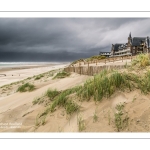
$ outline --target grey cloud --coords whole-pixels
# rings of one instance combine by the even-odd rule
[[[42,61],[52,59],[50,60],[63,61],[68,61],[80,58],[81,57],[83,58],[98,54],[100,50],[101,51],[110,51],[111,45],[113,43],[123,42],[127,42],[127,38],[130,31],[131,31],[133,36],[145,36],[150,35],[150,28],[149,30],[150,22],[150,18],[0,18],[0,61],[16,60],[21,61],[20,59],[27,60],[29,61],[29,59],[33,60],[33,56],[36,61]]]

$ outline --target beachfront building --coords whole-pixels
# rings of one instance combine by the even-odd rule
[[[112,43],[111,56],[122,56],[133,55],[131,54],[131,50],[130,47],[126,44],[128,43],[120,43],[118,44],[113,45]]]
[[[110,57],[111,53],[112,52],[101,52],[100,50],[99,55],[101,56]]]
[[[126,43],[122,43],[112,44],[111,53],[110,52],[110,57],[117,56],[126,56],[131,55],[133,56],[140,53],[149,53],[150,51],[150,41],[148,36],[146,37],[133,37],[133,39],[130,32],[128,39],[128,42]]]

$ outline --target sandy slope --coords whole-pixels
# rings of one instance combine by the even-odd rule
[[[116,107],[118,104],[122,104],[124,106],[123,111],[123,117],[128,117],[128,124],[120,131],[127,132],[150,132],[150,94],[146,95],[143,94],[138,90],[127,92],[118,91],[115,93],[108,99],[105,98],[100,102],[95,103],[93,99],[89,101],[85,101],[81,102],[75,97],[73,97],[76,102],[80,107],[80,111],[70,116],[66,114],[65,109],[61,107],[57,108],[55,112],[51,113],[50,112],[46,118],[46,121],[44,125],[36,126],[37,120],[36,118],[38,114],[43,112],[45,110],[45,106],[42,104],[33,105],[32,102],[35,98],[42,95],[49,88],[60,90],[64,90],[73,87],[77,85],[82,84],[91,77],[72,73],[70,77],[65,78],[61,79],[52,80],[52,77],[46,78],[44,77],[43,79],[35,81],[36,80],[29,80],[36,85],[36,90],[29,92],[21,93],[17,92],[13,92],[9,95],[5,95],[1,94],[0,101],[0,131],[3,132],[17,132],[15,131],[22,132],[79,132],[79,118],[81,119],[84,126],[83,132],[118,132],[117,128],[115,124],[115,113],[117,112]],[[94,113],[99,119],[94,120]],[[13,85],[12,89],[17,87],[17,85]],[[16,123],[16,126],[12,126],[10,124]],[[6,89],[6,92],[10,90]],[[16,128],[11,128],[11,127],[15,127]]]
[[[149,127],[150,123],[150,95],[142,95],[138,90],[130,92],[130,93],[118,91],[118,92],[114,94],[108,99],[103,99],[102,101],[95,104],[94,100],[79,102],[77,99],[77,102],[81,107],[79,112],[72,115],[71,117],[66,114],[65,110],[61,107],[54,112],[49,114],[46,119],[46,124],[38,127],[35,126],[36,122],[36,116],[46,108],[42,105],[32,105],[33,98],[39,96],[43,93],[49,88],[56,88],[59,90],[63,90],[73,86],[81,84],[89,77],[85,76],[81,76],[76,74],[72,74],[71,77],[66,78],[62,79],[58,79],[54,81],[49,85],[43,86],[36,90],[32,92],[22,93],[15,93],[3,98],[0,102],[0,117],[1,123],[22,123],[21,128],[13,128],[15,129],[6,128],[8,129],[0,128],[0,131],[6,132],[8,131],[31,132],[79,132],[78,120],[80,116],[85,126],[84,132],[117,132],[117,128],[116,128],[114,119],[115,119],[114,115],[116,111],[115,107],[118,104],[123,104],[124,108],[123,112],[128,115],[129,119],[128,126],[122,131],[129,132],[145,132],[150,131]],[[98,121],[94,121],[93,117],[95,112],[98,117]]]
[[[32,101],[35,99],[33,98],[39,97],[44,93],[45,93],[48,88],[62,90],[81,84],[88,78],[90,77],[86,76],[81,76],[76,74],[64,79],[51,80],[52,82],[47,85],[43,86],[39,86],[39,88],[32,92],[20,93],[18,93],[18,92],[5,97],[2,97],[0,101],[0,117],[1,123],[3,123],[10,122],[8,123],[14,122],[18,122],[22,123],[21,129],[13,129],[7,128],[9,129],[0,128],[0,131],[17,131],[17,130],[21,131],[25,131],[29,128],[33,126],[35,126],[35,120],[37,115],[42,107],[40,106],[33,106]],[[22,117],[22,116],[27,113],[29,113],[26,117]]]
[[[127,127],[125,127],[123,131],[126,132],[145,132],[150,131],[150,104],[149,95],[147,96],[141,95],[139,91],[134,91],[130,93],[125,93],[121,92],[115,93],[109,100],[107,99],[103,99],[103,101],[99,103],[95,104],[93,100],[86,102],[86,101],[81,103],[81,108],[79,113],[73,114],[70,119],[64,112],[64,109],[58,109],[56,112],[49,115],[46,120],[46,124],[43,126],[41,126],[37,129],[34,131],[55,132],[79,132],[78,120],[80,116],[81,117],[86,128],[82,131],[85,132],[117,132],[117,128],[116,128],[114,119],[115,119],[114,115],[116,111],[115,106],[120,103],[124,104],[124,113],[128,114],[129,119]],[[98,121],[94,121],[93,117],[95,112],[98,117]],[[133,101],[134,97],[136,97],[136,101]]]

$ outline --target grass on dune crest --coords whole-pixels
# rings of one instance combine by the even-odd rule
[[[53,79],[60,78],[64,78],[70,76],[70,73],[66,72],[64,70],[61,72],[57,73]]]
[[[22,85],[17,89],[17,91],[22,92],[30,91],[30,92],[34,90],[35,88],[35,86],[34,85],[29,83],[26,83]]]
[[[36,76],[34,80],[38,80],[42,78],[43,77],[45,76],[42,74],[37,76]]]
[[[141,67],[145,67],[149,65],[150,65],[150,55],[148,54],[139,54],[139,56],[138,54],[134,60],[133,58],[132,65],[133,66]]]
[[[70,64],[72,65],[80,62],[84,62],[95,61],[101,60],[107,58],[105,56],[97,55],[93,56],[92,56],[88,58],[75,60],[75,61]]]
[[[53,100],[60,92],[55,89],[56,90],[49,89],[47,90],[45,95],[51,100]]]
[[[141,75],[137,75],[133,73],[119,72],[115,70],[104,70],[99,73],[99,74],[94,76],[94,78],[86,81],[83,86],[77,86],[73,88],[62,91],[52,90],[47,90],[46,94],[45,94],[51,101],[47,106],[43,113],[41,113],[40,117],[46,116],[49,112],[50,113],[54,112],[57,108],[62,107],[65,109],[66,113],[70,115],[79,110],[80,108],[75,101],[76,100],[73,101],[70,96],[71,94],[75,94],[78,100],[87,100],[93,99],[96,101],[101,101],[104,97],[108,98],[114,93],[118,90],[122,91],[126,90],[130,91],[136,89],[140,89],[142,93],[147,94],[150,90],[150,71],[149,71],[142,76]],[[34,103],[38,103],[40,99],[36,99]]]
[[[112,71],[103,70],[100,74],[96,75],[93,80],[88,80],[78,92],[77,93],[80,98],[88,100],[93,97],[95,101],[99,101],[102,100],[103,97],[109,98],[115,91],[119,90],[123,91],[126,90],[130,91],[136,89],[140,89],[142,93],[147,94],[149,91],[150,93],[150,71],[149,71],[142,75],[138,75],[133,73],[120,72],[112,70]]]
[[[45,110],[40,115],[40,117],[42,117],[46,118],[47,114],[50,113],[54,112],[57,108],[62,107],[66,110],[66,114],[72,115],[75,111],[76,112],[80,109],[79,105],[77,105],[76,101],[72,99],[71,95],[74,94],[78,100],[86,100],[88,101],[92,99],[96,101],[100,101],[104,98],[108,98],[117,91],[119,90],[124,91],[131,91],[135,89],[138,89],[142,91],[140,92],[146,94],[150,92],[150,70],[147,70],[147,72],[142,74],[140,74],[129,72],[117,70],[105,70],[107,69],[103,70],[98,74],[93,77],[93,79],[87,80],[82,86],[78,86],[63,91],[51,90],[47,90],[46,95],[51,101],[47,106]],[[144,62],[146,62],[144,58],[140,55],[141,56],[137,57],[138,61],[137,62],[142,65],[142,67],[149,64]],[[119,127],[120,122],[118,122],[117,123],[118,119],[116,119],[116,123]],[[122,117],[117,115],[116,113],[116,118],[117,118]],[[143,56],[146,57],[147,59],[147,56]],[[93,116],[96,117],[96,116],[97,115]]]
[[[93,97],[95,101],[100,101],[103,97],[107,97],[107,98],[111,96],[117,89],[122,90],[126,89],[124,88],[131,90],[133,85],[132,84],[128,75],[129,74],[124,73],[116,72],[118,71],[113,71],[103,70],[100,74],[96,75],[93,80],[88,80],[84,85],[78,92],[78,96],[79,96],[83,99],[89,100]]]
[[[70,95],[76,92],[80,87],[76,87],[74,88],[68,89],[64,91],[51,90],[49,89],[47,90],[45,96],[49,98],[51,101],[52,102],[48,103],[47,107],[45,109],[42,113],[38,114],[37,118],[38,126],[41,125],[43,125],[43,118],[45,123],[46,116],[51,112],[51,113],[55,111],[56,109],[56,107],[63,107],[68,115],[70,115],[79,110],[79,106],[72,100],[68,97]],[[40,101],[44,102],[43,101],[43,96],[40,98],[38,98],[34,99],[33,104],[34,105],[38,103],[38,104],[42,103]]]
[[[52,104],[50,106],[50,111],[53,112],[54,112],[56,107],[58,106],[62,106],[67,110],[65,111],[69,114],[71,114],[77,110],[78,110],[78,105],[74,103],[75,102],[69,100],[68,96],[72,94],[77,92],[79,88],[82,88],[80,87],[77,87],[73,88],[63,91],[54,99]],[[72,111],[70,110],[69,110],[68,106],[72,107]]]

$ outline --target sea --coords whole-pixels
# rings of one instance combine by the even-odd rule
[[[42,65],[40,66],[45,65],[58,65],[63,63],[61,62],[0,62],[0,69],[7,68],[15,67],[30,66],[30,65],[33,66],[39,66]],[[65,63],[69,63],[67,62],[62,62]]]

